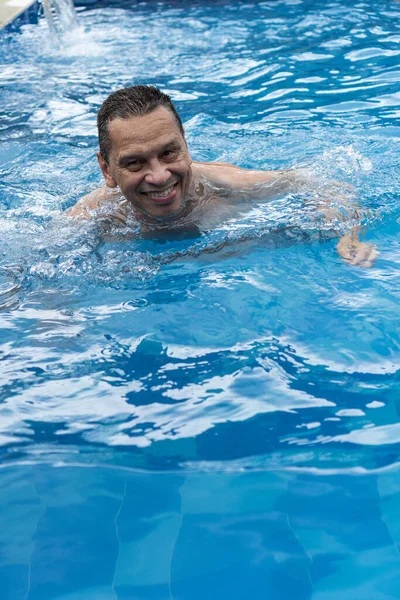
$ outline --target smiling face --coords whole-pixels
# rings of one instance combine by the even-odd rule
[[[191,182],[191,160],[185,140],[172,113],[164,107],[159,107],[146,115],[130,117],[126,119],[115,118],[107,125],[112,148],[107,163],[99,153],[97,157],[108,187],[119,187],[123,195],[138,210],[154,218],[172,217],[183,209]]]

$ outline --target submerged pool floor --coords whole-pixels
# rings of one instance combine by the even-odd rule
[[[79,9],[80,26],[53,40],[44,21],[0,34],[0,328],[0,597],[9,600],[194,600],[208,598],[291,600],[395,600],[400,584],[399,450],[400,436],[400,314],[399,107],[400,5],[394,1],[295,0],[170,2],[115,3]],[[227,162],[255,169],[304,168],[316,176],[318,194],[334,181],[357,190],[364,239],[377,246],[379,254],[373,269],[354,268],[341,261],[332,229],[308,210],[310,197],[299,194],[210,214],[208,226],[182,234],[148,236],[133,226],[126,238],[104,243],[95,223],[72,227],[62,212],[102,181],[97,163],[96,112],[110,91],[137,83],[156,84],[172,96],[184,123],[193,160]]]
[[[321,474],[269,471],[254,472],[162,473],[136,472],[97,466],[87,468],[72,465],[59,469],[43,464],[2,470],[0,474],[1,514],[8,516],[0,537],[4,549],[0,580],[6,598],[99,599],[185,599],[202,600],[206,598],[283,598],[337,600],[338,596],[347,600],[355,598],[381,599],[396,598],[398,592],[399,542],[398,506],[400,495],[398,471],[356,477],[350,474]]]

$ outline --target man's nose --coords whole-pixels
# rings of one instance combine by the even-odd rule
[[[171,175],[166,165],[159,161],[155,160],[150,163],[148,168],[148,172],[145,177],[146,182],[153,185],[157,186],[161,186],[168,182],[171,176]]]

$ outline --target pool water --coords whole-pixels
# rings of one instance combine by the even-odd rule
[[[206,599],[337,600],[398,600],[400,585],[400,423],[400,264],[399,153],[400,5],[394,0],[355,2],[348,0],[191,1],[108,3],[79,9],[80,28],[52,41],[45,22],[1,33],[0,158],[0,369],[1,385],[0,424],[0,591],[4,600],[202,600]],[[364,239],[376,245],[380,253],[373,269],[354,268],[340,261],[329,226],[311,216],[301,196],[290,196],[213,215],[208,227],[183,234],[144,236],[138,231],[105,244],[95,223],[72,226],[61,213],[102,181],[96,159],[96,113],[103,99],[117,88],[137,83],[154,83],[172,96],[185,124],[189,147],[195,160],[228,162],[257,169],[302,168],[314,174],[323,186],[335,181],[355,187],[363,214]]]

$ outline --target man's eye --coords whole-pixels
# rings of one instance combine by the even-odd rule
[[[141,164],[139,160],[133,160],[126,164],[127,169],[136,170],[140,168]]]
[[[178,152],[179,151],[171,149],[163,152],[162,156],[166,159],[171,159],[175,158]]]

